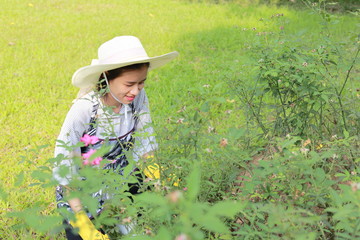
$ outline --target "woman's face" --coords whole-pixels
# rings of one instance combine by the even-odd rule
[[[146,66],[141,67],[143,68],[131,70],[123,72],[120,76],[115,78],[109,82],[111,92],[124,104],[130,104],[144,87],[145,82],[147,75],[148,67]],[[109,104],[113,103],[113,106],[117,106],[118,104],[116,100],[108,92],[107,96],[112,101]]]

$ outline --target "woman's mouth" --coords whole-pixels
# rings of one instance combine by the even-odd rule
[[[127,96],[125,97],[128,101],[132,102],[135,98],[135,96]]]

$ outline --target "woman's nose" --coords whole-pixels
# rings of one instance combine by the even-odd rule
[[[139,85],[134,85],[131,90],[130,93],[135,96],[139,94],[137,93],[139,93],[141,89]]]

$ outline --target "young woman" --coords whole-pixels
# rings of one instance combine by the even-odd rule
[[[60,132],[54,154],[62,160],[53,169],[54,177],[59,183],[56,192],[58,207],[65,208],[74,213],[76,217],[67,228],[66,232],[68,239],[109,239],[106,235],[101,234],[91,223],[92,216],[86,211],[81,199],[75,197],[64,201],[64,197],[69,193],[66,189],[71,180],[77,177],[77,172],[80,167],[73,159],[81,157],[83,165],[98,165],[102,162],[101,166],[105,169],[110,169],[122,175],[122,169],[129,164],[124,153],[132,149],[135,162],[154,151],[157,147],[152,128],[147,126],[151,121],[148,104],[148,99],[144,90],[145,83],[148,71],[161,66],[175,58],[179,53],[173,52],[155,57],[148,57],[139,39],[132,36],[120,36],[104,43],[98,48],[98,59],[92,61],[91,65],[80,68],[73,74],[72,84],[80,88],[79,96],[74,102],[66,117]],[[99,157],[91,158],[92,154],[104,144],[108,145],[110,150],[105,154]],[[99,200],[99,213],[102,209],[102,205],[107,198],[101,191],[90,194]],[[79,229],[79,234],[75,234],[71,229],[71,225]],[[147,133],[138,135],[147,137],[133,137],[134,132]],[[64,168],[70,169],[65,176],[62,172]],[[135,194],[137,190],[135,186],[130,192]],[[79,142],[84,142],[83,146],[79,147]],[[73,148],[63,146],[74,146]]]

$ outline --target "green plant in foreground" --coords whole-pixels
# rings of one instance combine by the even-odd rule
[[[143,210],[142,215],[138,220],[143,222],[151,231],[156,230],[153,234],[148,233],[155,239],[175,239],[180,236],[187,236],[187,239],[205,239],[207,233],[209,237],[213,234],[227,235],[231,236],[229,228],[226,224],[226,219],[231,219],[246,206],[246,201],[221,201],[212,205],[205,202],[201,202],[197,200],[201,185],[199,164],[195,164],[193,170],[186,180],[186,190],[182,191],[178,190],[170,192],[164,197],[160,194],[155,192],[142,194],[136,197],[135,200]],[[141,237],[134,239],[143,239],[142,235]]]
[[[73,180],[69,188],[80,188],[84,190],[73,194],[68,197],[81,197],[88,210],[95,215],[97,207],[96,202],[92,197],[87,195],[87,192],[94,191],[100,187],[107,185],[106,191],[112,194],[112,197],[107,204],[105,209],[102,214],[95,218],[95,225],[99,227],[103,226],[109,235],[116,238],[120,237],[114,231],[117,222],[125,223],[134,221],[138,224],[135,233],[139,233],[140,237],[130,237],[133,239],[143,239],[147,237],[157,239],[172,239],[178,236],[185,235],[191,237],[191,239],[204,239],[206,232],[220,234],[230,234],[229,229],[223,220],[232,218],[246,206],[246,202],[224,201],[211,205],[205,202],[199,202],[197,199],[200,192],[200,170],[197,165],[186,180],[187,186],[184,190],[146,192],[132,197],[133,201],[130,200],[130,195],[126,193],[127,185],[120,182],[117,174],[103,174],[101,170],[94,168],[85,168],[78,173],[88,180],[82,181]],[[52,216],[47,216],[40,214],[42,203],[33,203],[37,207],[32,207],[21,212],[8,214],[10,216],[22,219],[26,225],[40,232],[48,232],[57,233],[63,229],[61,225],[62,217],[56,214]],[[41,182],[44,182],[42,177],[36,172],[34,176]],[[72,219],[72,215],[60,209],[60,212]],[[124,170],[124,174],[128,174],[130,167],[128,167]],[[123,183],[132,181],[128,177]],[[46,183],[47,187],[54,184]],[[101,178],[101,182],[96,180]]]

